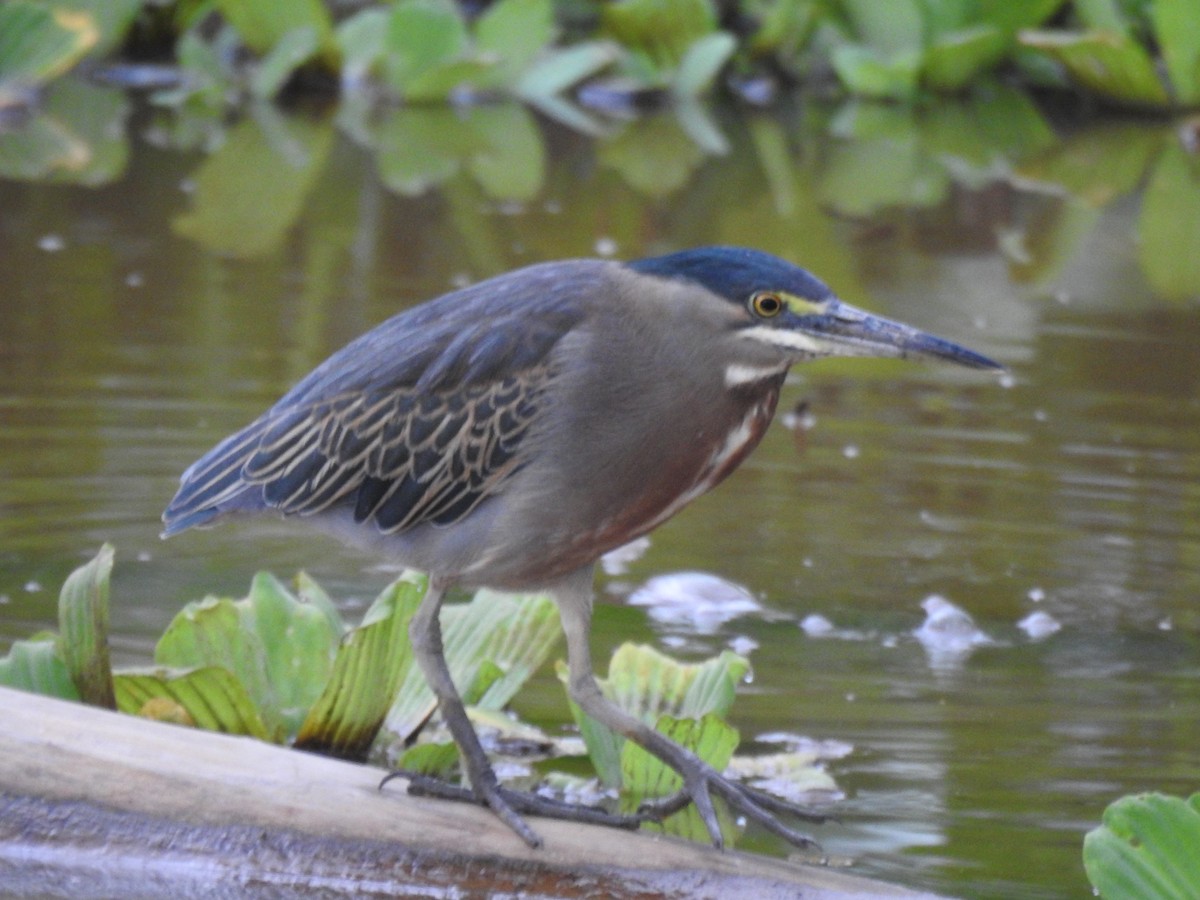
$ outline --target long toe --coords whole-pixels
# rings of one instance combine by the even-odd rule
[[[519,816],[528,815],[634,830],[653,817],[639,813],[627,815],[610,812],[599,807],[570,803],[536,794],[512,790],[497,785],[490,796],[485,792],[482,796],[471,789],[418,773],[395,770],[385,777],[381,785],[394,778],[402,777],[408,780],[408,792],[415,796],[423,796],[486,805],[532,846],[540,846],[541,840]],[[527,835],[531,835],[536,843],[530,841]]]
[[[639,810],[641,814],[658,821],[682,810],[691,802],[696,802],[714,845],[720,849],[723,845],[723,839],[711,800],[712,793],[720,796],[734,812],[740,814],[797,847],[807,849],[820,847],[811,837],[782,823],[776,816],[784,815],[815,823],[824,822],[824,818],[780,799],[732,781],[700,761],[681,760],[677,768],[684,770],[685,786],[681,791],[668,797],[643,803]]]
[[[501,792],[513,808],[525,814],[625,829],[636,829],[649,817],[639,814],[626,815],[610,812],[599,807],[570,803],[530,793],[514,791],[502,788]]]
[[[380,788],[393,778],[402,777],[408,780],[408,793],[412,795],[485,805],[529,846],[535,849],[542,847],[543,840],[524,820],[517,810],[522,804],[512,802],[514,798],[522,796],[515,792],[506,791],[495,784],[487,784],[482,788],[470,789],[419,773],[397,770],[388,774],[381,783]]]
[[[808,818],[808,814],[800,810],[794,810],[782,801],[770,804],[774,811],[769,810],[760,802],[761,794],[728,779],[714,771],[710,783],[711,789],[720,796],[736,811],[797,847],[805,849],[820,847],[812,838],[783,824],[773,812],[785,812],[790,815],[800,813],[801,818]]]

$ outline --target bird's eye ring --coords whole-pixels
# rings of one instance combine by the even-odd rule
[[[784,307],[783,301],[779,295],[771,292],[761,291],[754,293],[750,299],[751,310],[757,315],[764,318],[772,318],[781,313]]]

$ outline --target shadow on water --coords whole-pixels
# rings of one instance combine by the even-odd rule
[[[744,737],[779,731],[851,742],[855,750],[829,767],[848,797],[820,837],[829,853],[855,859],[860,870],[926,889],[975,897],[1073,897],[1085,892],[1080,840],[1112,798],[1142,788],[1188,794],[1199,782],[1200,372],[1200,166],[1168,123],[1109,121],[1056,128],[1024,96],[1003,91],[913,114],[892,107],[795,105],[770,115],[734,110],[613,122],[593,141],[543,122],[523,108],[251,110],[232,124],[170,115],[84,83],[62,81],[26,128],[0,133],[0,309],[0,638],[7,642],[53,624],[56,587],[104,539],[118,546],[113,609],[117,660],[139,662],[181,603],[211,590],[240,595],[254,569],[309,570],[337,596],[372,597],[388,576],[379,565],[296,528],[264,521],[158,542],[158,516],[180,471],[218,438],[248,420],[333,349],[398,309],[459,284],[542,259],[601,254],[629,257],[708,242],[754,245],[806,264],[849,300],[962,341],[1010,365],[1007,380],[885,361],[823,362],[796,370],[780,409],[807,408],[777,423],[756,455],[721,489],[695,503],[601,583],[596,654],[627,638],[653,640],[683,653],[753,648],[755,677],[734,713]],[[622,602],[651,576],[688,569],[713,573],[743,587],[748,613],[696,623]],[[967,613],[986,639],[940,657],[914,636],[935,593]],[[560,725],[569,719],[558,684],[548,672],[517,701],[527,718]],[[1062,628],[1035,640],[1017,623],[1041,610]],[[766,836],[749,834],[743,847],[782,853]],[[799,627],[812,614],[830,628]]]

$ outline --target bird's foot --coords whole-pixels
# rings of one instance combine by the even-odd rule
[[[684,787],[674,795],[657,800],[645,801],[638,812],[658,821],[683,809],[690,803],[695,803],[714,846],[719,849],[724,846],[724,839],[711,797],[720,796],[734,812],[742,815],[798,848],[810,849],[820,847],[811,837],[784,824],[776,817],[782,815],[818,824],[827,821],[824,817],[766,793],[749,787],[727,778],[683,748],[676,748],[680,752],[663,761],[677,770],[684,779]]]
[[[402,777],[408,781],[408,794],[415,796],[432,797],[487,806],[533,849],[542,846],[542,838],[523,820],[522,815],[532,815],[627,829],[637,829],[642,822],[651,820],[654,815],[647,813],[615,814],[598,807],[571,803],[502,787],[498,783],[485,781],[482,789],[468,788],[418,773],[397,770],[388,774],[381,783],[380,788],[394,778]]]

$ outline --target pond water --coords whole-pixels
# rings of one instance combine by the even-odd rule
[[[107,540],[118,548],[112,595],[115,662],[148,662],[155,639],[182,604],[211,591],[239,597],[260,567],[286,576],[304,567],[352,610],[391,578],[387,566],[291,525],[261,520],[159,541],[159,517],[183,468],[222,436],[249,420],[329,353],[395,311],[457,285],[542,259],[607,254],[624,258],[713,242],[757,246],[803,263],[851,302],[961,341],[1011,367],[1006,377],[886,361],[824,361],[794,371],[777,420],[760,449],[728,482],[655,532],[643,553],[600,580],[594,649],[601,661],[623,640],[650,641],[688,659],[748,646],[755,673],[732,715],[745,740],[776,731],[853,744],[829,769],[846,795],[834,823],[814,829],[825,850],[863,873],[960,897],[1068,898],[1086,895],[1080,843],[1110,800],[1139,789],[1189,795],[1200,782],[1200,164],[1170,123],[1050,118],[1022,96],[1001,92],[915,114],[887,107],[792,105],[771,115],[723,108],[602,123],[594,140],[510,106],[466,111],[254,108],[231,123],[175,116],[83,83],[57,86],[42,117],[0,141],[0,648],[53,623],[62,578]],[[762,609],[693,622],[625,601],[653,575],[703,571],[743,586]],[[934,594],[966,611],[987,640],[961,649],[928,647],[914,635]],[[523,717],[553,728],[570,720],[558,682],[547,670],[516,701]],[[1038,610],[1062,627],[1036,639],[1017,624]],[[740,846],[781,855],[787,849],[754,832]],[[800,624],[814,614],[833,624],[826,634]]]

